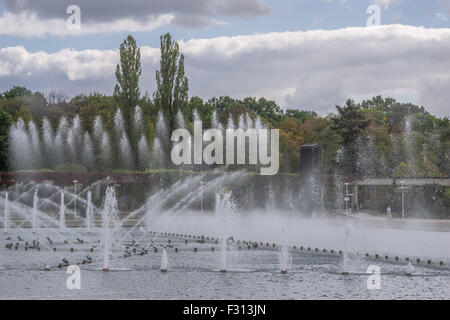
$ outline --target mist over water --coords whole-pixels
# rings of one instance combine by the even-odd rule
[[[339,220],[300,218],[282,211],[253,211],[234,215],[229,221],[230,236],[239,239],[277,243],[283,243],[283,236],[281,231],[284,227],[289,237],[288,244],[291,246],[338,250],[344,248],[344,239],[346,223]],[[417,223],[411,223],[403,228],[393,228],[388,225],[371,226],[368,222],[361,222],[352,228],[351,252],[359,251],[363,255],[367,252],[371,253],[376,252],[393,255],[418,256],[450,259],[450,249],[441,243],[448,243],[450,236],[449,232],[440,232],[429,230],[417,230],[421,225]],[[201,215],[195,212],[160,215],[152,221],[152,228],[156,229],[189,234],[192,233],[209,235],[213,236],[222,233],[222,225],[218,217]]]

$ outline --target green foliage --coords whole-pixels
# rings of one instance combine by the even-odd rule
[[[361,109],[352,99],[348,99],[344,107],[336,106],[338,112],[337,116],[332,118],[333,123],[333,127],[342,137],[344,146],[348,146],[354,144],[356,139],[365,128],[369,125],[369,121],[366,119],[361,111]]]
[[[443,200],[446,207],[449,208],[450,206],[450,188],[447,188],[443,193]]]
[[[344,175],[351,176],[356,176],[357,174],[356,170],[359,153],[357,144],[357,140],[365,129],[369,126],[370,121],[364,116],[360,106],[355,104],[353,100],[348,99],[344,107],[336,106],[338,113],[336,116],[332,117],[332,124],[331,128],[337,132],[342,138],[343,155],[338,164],[339,167]]]
[[[160,66],[160,70],[156,70],[156,79],[157,89],[154,93],[154,104],[164,112],[168,121],[171,132],[175,127],[176,115],[179,109],[186,115],[187,114],[188,94],[188,80],[185,75],[184,66],[184,55],[180,52],[178,43],[174,41],[169,33],[167,33],[160,37],[160,49],[161,53]]]
[[[0,106],[3,110],[9,114],[11,118],[14,122],[21,118],[26,122],[31,121],[33,118],[30,108],[24,105],[23,104],[18,98],[15,98],[11,99],[4,99],[0,100]]]
[[[414,172],[412,167],[406,163],[404,162],[400,162],[396,168],[395,168],[393,173],[393,177],[398,178],[403,178],[414,177]]]
[[[259,99],[247,97],[242,101],[243,105],[256,114],[262,117],[268,121],[274,123],[281,121],[284,117],[283,110],[273,101],[262,98]]]
[[[130,34],[123,42],[120,47],[120,64],[117,65],[115,74],[117,83],[114,89],[114,96],[116,99],[118,106],[121,107],[125,121],[127,126],[129,126],[134,109],[138,104],[140,100],[139,78],[142,73],[140,49],[139,47],[138,49],[135,40]]]
[[[96,116],[100,116],[104,127],[109,130],[113,128],[113,120],[114,114],[117,109],[114,98],[95,92],[93,94],[87,95],[81,94],[74,97],[70,102],[71,105],[78,110],[78,113],[82,122],[83,128],[85,131],[89,131],[92,135],[93,131],[93,126],[94,120]]]
[[[211,105],[219,112],[228,113],[232,108],[242,106],[243,104],[240,100],[231,98],[232,97],[226,96],[222,96],[218,98],[214,97],[209,99],[208,102]]]
[[[120,64],[117,65],[115,74],[117,82],[113,95],[119,108],[121,109],[124,120],[125,130],[128,136],[131,148],[132,156],[134,159],[134,165],[137,165],[137,142],[138,138],[132,128],[133,119],[135,108],[141,100],[140,96],[139,79],[142,73],[140,48],[137,47],[135,39],[130,34],[122,43],[120,47]],[[119,137],[115,137],[115,141],[121,138]]]
[[[310,119],[319,117],[318,116],[317,113],[313,111],[309,111],[293,109],[287,109],[285,113],[286,118],[287,117],[290,117],[301,123],[303,123]]]
[[[214,107],[210,104],[209,103],[205,103],[201,98],[196,96],[192,96],[189,101],[188,106],[189,114],[187,118],[190,122],[193,122],[193,113],[195,109],[198,113],[200,118],[201,118],[203,125],[204,128],[208,127],[211,125],[211,121],[213,110],[214,112]]]
[[[9,168],[8,154],[9,152],[9,130],[12,122],[11,118],[7,112],[5,112],[3,108],[0,108],[0,171],[7,171]]]
[[[248,97],[241,100],[232,98],[228,96],[222,96],[218,98],[214,97],[208,100],[208,104],[212,106],[216,110],[222,114],[222,122],[226,121],[228,114],[238,112],[249,112],[259,116],[273,125],[277,124],[285,118],[285,115],[282,109],[273,101],[263,98],[257,99],[253,97]]]
[[[24,87],[18,86],[13,86],[11,89],[5,92],[4,92],[2,96],[6,99],[12,99],[16,97],[29,96],[33,96],[33,95],[32,91]]]
[[[410,103],[401,103],[392,98],[386,98],[384,99],[380,96],[376,96],[370,100],[366,100],[361,103],[360,106],[365,109],[374,109],[383,112],[385,116],[385,120],[389,128],[390,132],[394,132],[398,133],[403,131],[405,119],[409,116],[413,114],[423,114],[421,115],[429,114],[425,111],[424,107],[420,107]]]

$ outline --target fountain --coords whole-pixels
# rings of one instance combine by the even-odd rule
[[[280,272],[285,275],[288,271],[289,257],[289,250],[287,238],[287,232],[285,226],[282,230],[282,244],[280,254]]]
[[[102,135],[101,139],[100,148],[100,152],[106,160],[106,164],[110,164],[111,152],[110,140],[108,135],[105,131]]]
[[[114,128],[105,128],[100,117],[96,116],[94,120],[92,136],[90,132],[81,130],[85,125],[78,114],[69,122],[65,115],[59,119],[58,126],[55,133],[49,120],[43,117],[41,129],[37,122],[33,121],[26,122],[20,117],[11,127],[9,137],[9,151],[13,170],[46,169],[58,169],[58,166],[65,165],[81,164],[87,169],[110,167],[118,159],[123,169],[134,169],[134,155],[135,149],[140,152],[139,157],[146,163],[145,170],[148,166],[148,146],[142,111],[139,107],[136,107],[133,120],[131,125],[130,132],[127,132],[122,113],[119,107],[114,116]],[[158,118],[159,123],[156,127],[157,135],[164,143],[170,140],[162,113]],[[134,133],[138,141],[131,143]],[[117,158],[112,159],[113,151],[117,153]],[[100,163],[95,163],[98,158],[102,159]]]
[[[83,163],[87,168],[91,168],[94,162],[94,151],[91,138],[89,133],[85,132],[84,136],[83,149]]]
[[[183,113],[180,111],[182,110],[178,110],[177,114],[176,115],[176,124],[177,128],[186,128],[186,124]]]
[[[67,134],[67,121],[65,117],[64,116],[60,118],[59,123],[54,140],[55,156],[56,160],[54,164],[60,164],[65,162],[65,157]],[[51,138],[47,140],[51,141]]]
[[[103,232],[104,240],[103,247],[104,245],[103,267],[103,271],[110,271],[110,259],[112,239],[111,223],[115,224],[117,217],[118,213],[116,196],[114,187],[108,187],[106,190],[106,194],[104,204],[104,208],[102,212],[103,222]]]
[[[69,152],[68,155],[68,160],[72,163],[77,163],[79,158],[80,154],[78,151],[81,144],[81,136],[80,138],[81,130],[80,119],[78,115],[73,119],[72,124],[72,126],[70,126],[67,132],[67,140],[66,145]]]
[[[66,227],[65,218],[65,210],[64,195],[64,191],[61,191],[61,199],[59,215],[60,217],[60,227],[62,231],[65,231]]]
[[[275,193],[273,183],[270,183],[268,187],[268,191],[266,207],[270,212],[274,211],[276,207],[275,198]]]
[[[136,136],[140,136],[139,135],[143,130],[143,124],[142,109],[138,106],[136,106],[134,112],[134,129]]]
[[[116,112],[114,116],[114,127],[115,133],[117,138],[121,136],[121,135],[124,131],[125,126],[123,117],[122,112],[120,107],[118,107]]]
[[[344,242],[343,261],[343,269],[342,274],[344,275],[348,275],[349,273],[349,268],[348,264],[349,256],[350,236],[351,228],[352,227],[349,221],[347,221],[346,224],[344,234]]]
[[[16,123],[11,126],[10,137],[10,154],[12,159],[11,164],[13,165],[13,169],[19,170],[20,169],[28,169],[32,167],[31,159],[31,145],[29,137],[26,131],[25,123],[22,118],[19,118]]]
[[[246,130],[246,123],[244,119],[244,115],[242,114],[240,114],[238,120],[238,129],[241,129]]]
[[[198,113],[197,109],[194,109],[193,112],[193,118],[194,122],[198,121],[202,121]]]
[[[166,249],[163,248],[162,253],[161,266],[160,271],[163,272],[167,272],[168,270],[168,266],[169,266],[168,262],[168,258],[167,254]]]
[[[416,165],[414,161],[414,149],[415,151],[414,145],[415,139],[414,135],[414,131],[412,129],[412,118],[411,116],[407,116],[406,118],[405,116],[404,130],[403,139],[405,154],[405,162],[407,163],[409,172],[410,171],[411,176],[416,176],[417,174]]]
[[[220,272],[226,272],[227,268],[227,238],[224,236],[222,236],[221,245],[221,257]]]
[[[32,168],[38,169],[42,168],[42,154],[40,150],[39,132],[38,131],[34,122],[30,121],[28,124],[29,137],[31,146],[31,154],[32,158],[30,159],[32,162]]]
[[[165,158],[164,155],[164,151],[161,145],[160,139],[156,136],[153,143],[152,151],[152,155],[151,159],[153,168],[159,168],[163,167]]]
[[[102,121],[100,117],[100,116],[97,115],[94,120],[93,129],[94,134],[94,138],[97,143],[100,143],[103,136],[104,131]]]
[[[413,266],[412,266],[411,262],[408,262],[407,266],[406,267],[405,275],[407,276],[411,276],[413,275],[415,271]]]
[[[93,192],[89,191],[87,193],[87,198],[86,217],[86,223],[87,231],[90,232],[91,230],[91,224],[93,216],[93,210],[92,197],[92,193]]]
[[[121,136],[119,144],[120,156],[121,164],[123,168],[127,169],[131,169],[132,167],[132,160],[131,149],[130,144],[125,132],[123,132]]]
[[[220,267],[220,272],[226,272],[227,268],[227,254],[228,246],[227,242],[228,236],[228,228],[227,226],[228,222],[229,214],[235,210],[235,205],[232,199],[231,191],[224,189],[221,194],[216,192],[216,214],[221,224],[222,236],[221,244]]]
[[[230,113],[229,119],[228,117],[227,127],[225,128],[230,129],[235,129],[235,126],[232,115]]]
[[[164,141],[164,142],[169,140],[170,139],[168,130],[165,117],[161,111],[159,111],[155,127],[156,136],[161,140]]]
[[[32,207],[35,208],[35,225],[48,243],[40,243],[51,250],[41,250],[40,270],[52,271],[70,264],[76,264],[85,269],[87,264],[99,261],[98,271],[124,271],[113,275],[119,277],[129,277],[134,280],[141,275],[144,282],[155,269],[148,267],[148,261],[145,257],[147,247],[161,248],[159,272],[169,272],[168,247],[182,255],[183,263],[170,272],[175,276],[189,269],[189,277],[203,277],[205,269],[224,273],[232,271],[231,255],[235,249],[248,248],[233,261],[239,268],[232,274],[238,278],[245,272],[245,278],[255,282],[267,289],[265,295],[271,297],[277,297],[273,291],[288,278],[271,277],[273,281],[261,281],[261,273],[270,275],[275,262],[278,272],[291,274],[292,256],[305,275],[322,284],[321,290],[332,291],[342,281],[356,283],[360,278],[357,264],[350,264],[350,254],[363,253],[359,258],[363,260],[366,252],[383,267],[398,268],[399,272],[393,271],[395,282],[401,272],[402,277],[412,275],[420,282],[422,274],[415,275],[412,265],[403,265],[406,256],[414,262],[418,257],[412,253],[420,254],[421,261],[426,261],[424,248],[415,249],[420,240],[415,231],[398,229],[394,230],[363,228],[358,221],[358,230],[365,230],[363,242],[359,237],[359,232],[352,232],[351,216],[336,216],[345,219],[328,221],[322,216],[315,219],[304,219],[293,215],[283,216],[282,207],[290,212],[289,206],[283,204],[283,193],[288,192],[288,187],[272,183],[262,188],[266,199],[259,198],[267,210],[243,207],[249,198],[234,191],[237,186],[249,181],[247,175],[237,172],[216,174],[205,173],[190,175],[173,183],[165,189],[156,189],[145,205],[132,212],[119,221],[116,193],[113,187],[107,188],[102,210],[102,228],[94,229],[92,224],[94,211],[91,192],[98,182],[84,187],[78,194],[77,202],[86,200],[86,224],[67,229],[68,237],[63,237],[61,230],[65,225],[61,217],[55,221],[48,212],[67,209],[70,204],[63,201],[74,198],[73,189],[64,190],[48,182],[24,184],[21,191],[9,189],[9,197],[16,200],[8,202],[10,218],[17,222],[19,238],[6,241],[7,254],[1,254],[1,265],[20,275],[21,270],[11,270],[18,259],[12,259],[11,267],[6,259],[16,251],[13,241],[17,240],[19,255],[21,250],[27,250],[27,259],[20,262],[25,264],[38,255],[39,244],[30,242],[31,229],[21,227],[20,218],[28,224]],[[154,237],[164,229],[163,235],[173,237],[175,232],[192,244],[198,239],[218,243],[217,250],[205,250],[196,245],[193,254],[191,250],[179,250],[183,243],[171,238]],[[448,275],[445,259],[426,258],[433,261],[422,264],[428,273]],[[341,274],[348,274],[345,278],[331,271],[341,260],[343,265]],[[204,182],[204,212],[200,214],[201,182]],[[381,249],[387,247],[399,253],[405,244],[404,253],[392,254]],[[141,228],[146,220],[151,221],[151,231]],[[143,272],[127,273],[131,264]],[[118,283],[119,289],[113,293],[118,295],[128,286]],[[210,255],[216,260],[210,261],[197,255]],[[441,236],[436,236],[433,241],[442,241]],[[288,289],[286,294],[289,298],[294,296]],[[319,267],[313,271],[308,267],[312,265]],[[341,249],[343,256],[332,250]],[[230,245],[230,241],[237,243],[236,247]],[[317,295],[323,292],[307,291]],[[119,269],[118,263],[127,264]],[[124,254],[116,248],[124,248]],[[426,236],[433,237],[431,230]],[[331,281],[332,285],[326,286],[327,281]],[[431,256],[439,255],[432,251]],[[287,230],[296,230],[288,234]],[[92,277],[99,277],[93,272]],[[90,233],[82,231],[91,229]],[[67,239],[78,239],[73,242]],[[379,253],[376,258],[373,252]],[[122,237],[124,230],[127,235]]]
[[[146,135],[142,135],[138,143],[138,164],[140,169],[148,169],[150,165],[150,157],[147,140],[145,136]]]
[[[55,148],[55,140],[53,130],[51,125],[48,119],[44,117],[42,126],[43,136],[43,145],[44,153],[46,158],[46,162],[48,163],[47,167],[54,167],[55,165],[55,159],[54,154],[55,156],[57,152]]]
[[[211,122],[211,126],[212,128],[219,129],[221,132],[223,129],[222,123],[219,120],[217,116],[217,112],[215,111],[214,110],[212,115]]]
[[[39,199],[38,198],[38,189],[36,186],[36,189],[34,193],[33,201],[32,216],[32,228],[33,232],[36,232],[37,226],[37,219],[38,203]]]
[[[5,192],[4,207],[4,232],[7,233],[9,232],[9,199],[8,192]]]

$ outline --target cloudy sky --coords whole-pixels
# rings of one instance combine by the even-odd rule
[[[155,88],[155,72],[159,63],[159,35],[170,31],[186,56],[186,71],[190,81],[190,94],[206,98],[223,95],[238,97],[253,96],[274,99],[283,107],[313,110],[323,114],[333,111],[336,104],[341,104],[349,97],[360,100],[379,94],[423,105],[432,113],[439,116],[450,116],[450,0],[114,0],[0,0],[0,91],[5,91],[13,85],[21,85],[47,93],[53,90],[71,97],[79,93],[102,92],[111,95],[114,84],[114,72],[118,59],[118,47],[127,34],[133,34],[142,50],[143,72],[140,84],[142,93],[147,91],[151,94]],[[72,4],[81,8],[81,29],[68,28],[66,21],[70,15],[66,10]],[[367,21],[372,14],[366,11],[371,4],[380,7],[381,26],[368,26]]]

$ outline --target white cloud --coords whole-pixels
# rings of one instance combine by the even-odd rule
[[[150,31],[159,27],[170,23],[174,19],[173,15],[167,14],[156,16],[149,16],[144,20],[137,21],[131,18],[123,18],[108,22],[81,23],[81,30],[68,29],[66,20],[60,18],[42,19],[38,17],[36,13],[25,11],[17,14],[7,12],[0,16],[0,35],[16,36],[29,38],[33,37],[56,36],[62,36],[111,33],[125,31],[133,32],[144,31]]]
[[[194,39],[184,42],[180,40],[180,46],[185,55],[186,72],[190,80],[190,94],[208,98],[213,96],[228,95],[236,97],[255,96],[273,99],[285,107],[311,108],[323,114],[334,110],[335,104],[343,104],[346,98],[353,97],[357,99],[366,98],[379,94],[388,94],[401,99],[424,105],[431,112],[440,116],[450,116],[450,54],[450,28],[430,29],[409,26],[391,25],[367,28],[349,28],[328,31],[324,30],[275,33],[207,39]],[[83,92],[88,93],[96,90],[111,94],[114,84],[114,72],[118,59],[117,51],[89,50],[78,51],[67,49],[51,54],[43,52],[32,53],[21,47],[0,48],[0,90],[5,90],[16,84],[26,85],[35,90],[57,90],[72,95]],[[155,88],[154,74],[159,65],[159,48],[142,47],[143,73],[141,81],[141,91],[153,92]]]
[[[116,62],[118,58],[118,52],[111,50],[106,51],[94,50],[88,50],[78,51],[71,49],[65,49],[55,53],[48,53],[41,51],[35,53],[31,53],[21,46],[4,48],[0,49],[0,77],[20,77],[25,74],[28,75],[58,74],[60,73],[65,75],[69,81],[82,80],[88,78],[93,78],[97,79],[106,78],[110,75],[109,69],[115,68]]]

